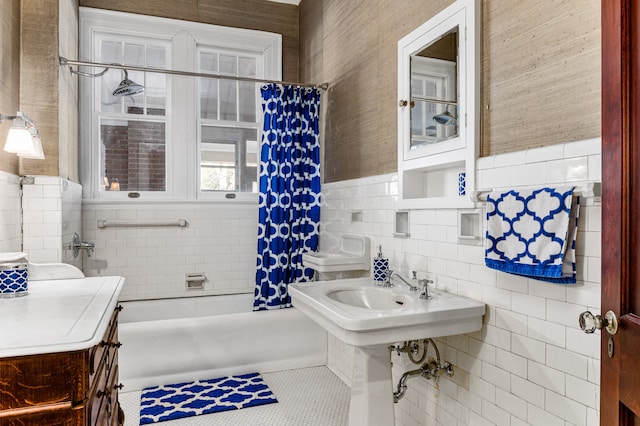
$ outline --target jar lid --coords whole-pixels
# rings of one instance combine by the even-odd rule
[[[0,263],[17,261],[20,260],[25,260],[26,262],[27,254],[28,253],[20,252],[3,252],[5,253],[0,253]]]

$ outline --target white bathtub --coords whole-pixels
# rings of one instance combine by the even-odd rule
[[[138,390],[150,386],[254,372],[262,373],[327,364],[327,333],[295,308],[270,311],[252,312],[253,294],[229,295],[143,301],[121,302],[124,308],[119,317],[119,339],[122,345],[119,351],[119,368],[120,380],[125,386],[124,391]]]

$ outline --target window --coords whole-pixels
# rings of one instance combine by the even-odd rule
[[[156,73],[148,73],[137,71],[127,71],[127,78],[145,86],[145,91],[132,96],[117,97],[112,94],[124,78],[124,72],[112,69],[96,82],[96,90],[99,126],[98,133],[100,147],[99,166],[100,191],[166,192],[166,141],[167,75]],[[96,34],[97,62],[124,64],[155,68],[165,68],[170,47],[167,43],[135,37],[116,37],[112,35]]]
[[[246,81],[184,76],[131,70],[110,69],[101,78],[80,78],[81,108],[81,171],[85,199],[133,200],[227,200],[227,192],[235,192],[235,200],[256,200],[258,156],[258,141],[261,117],[258,84]],[[81,8],[80,56],[94,62],[119,64],[160,69],[173,69],[238,77],[281,80],[281,36],[276,34],[92,9]],[[117,97],[112,94],[125,77],[145,87],[143,92],[130,96]],[[94,73],[101,70],[82,69]]]
[[[199,78],[200,132],[200,191],[217,191],[256,192],[257,176],[257,143],[259,123],[257,109],[258,104],[257,91],[254,83],[230,80]],[[216,50],[200,46],[198,52],[200,72],[252,78],[257,77],[259,57],[255,55],[237,54],[227,50]]]

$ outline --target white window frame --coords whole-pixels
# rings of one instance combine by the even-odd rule
[[[97,78],[78,77],[80,86],[80,119],[82,124],[80,130],[80,167],[84,199],[93,200],[138,202],[151,201],[214,200],[229,202],[257,202],[257,193],[235,192],[234,198],[228,198],[226,193],[202,193],[198,190],[200,165],[198,85],[195,77],[167,75],[166,140],[166,192],[140,191],[140,198],[132,199],[128,197],[128,191],[100,191],[99,183],[100,175],[99,157],[100,153],[98,111],[94,98]],[[258,68],[257,78],[269,80],[282,80],[282,35],[273,33],[226,27],[155,17],[80,7],[80,60],[99,62],[93,53],[97,34],[108,34],[151,39],[170,44],[171,50],[166,65],[168,69],[197,72],[197,46],[209,46],[248,52],[262,56],[263,62]],[[257,118],[261,119],[260,103],[256,102]],[[96,73],[101,70],[82,67],[84,71]],[[153,120],[153,116],[140,116],[145,119]]]

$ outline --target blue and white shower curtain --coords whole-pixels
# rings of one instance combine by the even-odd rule
[[[291,307],[287,284],[308,280],[314,271],[302,267],[302,252],[317,251],[320,213],[320,164],[319,125],[320,91],[315,88],[302,88],[296,86],[271,84],[261,87],[264,122],[260,148],[258,249],[254,311]]]

